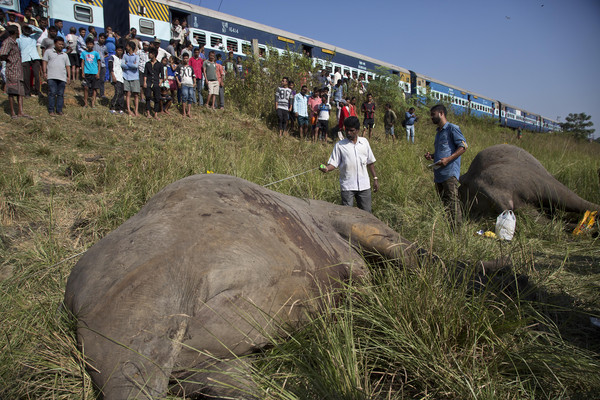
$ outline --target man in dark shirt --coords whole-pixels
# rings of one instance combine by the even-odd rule
[[[364,138],[367,128],[369,137],[368,135],[369,141],[371,138],[372,130],[374,126],[374,116],[376,107],[373,101],[373,96],[369,93],[367,93],[367,102],[364,102],[361,108],[364,116],[363,125],[363,131],[362,135]]]
[[[160,99],[161,95],[160,90],[160,80],[162,73],[162,64],[157,61],[157,51],[154,47],[149,50],[149,60],[146,64],[144,71],[143,84],[146,100],[146,115],[149,119],[151,115],[150,111],[151,107],[150,101],[154,101],[154,118],[158,120],[158,114],[160,111]]]

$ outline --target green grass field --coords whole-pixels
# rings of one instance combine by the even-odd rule
[[[276,340],[254,365],[251,379],[257,382],[260,399],[600,399],[600,329],[590,325],[590,316],[600,317],[600,241],[590,235],[575,237],[565,231],[563,223],[531,212],[518,212],[516,238],[509,244],[473,235],[478,229],[493,230],[495,220],[467,221],[456,234],[451,234],[422,153],[432,149],[435,130],[423,108],[416,129],[416,143],[408,145],[402,136],[394,143],[385,140],[380,111],[372,143],[381,189],[374,197],[374,214],[407,238],[449,260],[475,261],[509,254],[515,262],[515,272],[529,276],[532,290],[505,298],[488,289],[476,294],[457,275],[434,264],[415,271],[399,270],[390,265],[375,269],[371,281],[360,287],[350,286],[343,290],[342,301],[333,304],[288,340]],[[79,87],[69,86],[64,117],[49,118],[42,100],[26,99],[25,111],[36,118],[12,120],[6,112],[0,114],[0,399],[95,399],[98,395],[91,383],[81,352],[77,349],[73,325],[59,311],[67,278],[79,255],[134,214],[159,190],[180,178],[209,171],[237,176],[262,185],[314,168],[327,161],[333,144],[304,142],[292,137],[278,140],[276,131],[263,122],[273,117],[247,112],[248,104],[231,105],[219,112],[194,107],[189,121],[174,112],[160,121],[110,115],[106,106],[86,110],[78,104]],[[513,143],[532,153],[558,179],[586,199],[600,204],[598,176],[600,145],[579,142],[557,134],[526,134],[519,142],[513,132],[479,120],[450,117],[460,124],[470,146],[463,158],[463,174],[478,151],[498,143]],[[269,187],[285,194],[339,203],[338,175],[314,171]],[[7,109],[6,95],[0,95],[0,103]]]

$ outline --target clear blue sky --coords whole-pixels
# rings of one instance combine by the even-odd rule
[[[560,116],[561,123],[569,113],[584,112],[592,117],[597,138],[600,134],[600,0],[416,0],[411,2],[394,0],[298,1],[272,0],[194,0],[196,4],[226,13],[309,37],[404,67],[554,119]]]

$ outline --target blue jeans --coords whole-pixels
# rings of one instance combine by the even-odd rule
[[[64,102],[64,93],[66,85],[65,81],[54,79],[48,79],[48,87],[49,91],[48,100],[48,113],[61,113],[63,108]]]
[[[194,87],[192,86],[183,86],[181,87],[181,91],[182,103],[185,104],[192,104],[194,101]]]

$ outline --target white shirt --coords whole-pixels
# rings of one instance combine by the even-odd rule
[[[340,185],[342,191],[360,191],[370,189],[370,181],[367,169],[367,165],[376,161],[367,139],[363,137],[358,137],[356,144],[346,138],[336,143],[333,150],[328,163],[340,170]]]
[[[339,80],[342,79],[342,76],[340,72],[335,72],[333,81],[333,85],[336,85]]]
[[[113,72],[115,76],[117,82],[124,83],[123,73],[122,66],[122,59],[120,58],[116,55],[112,55],[113,67]]]

